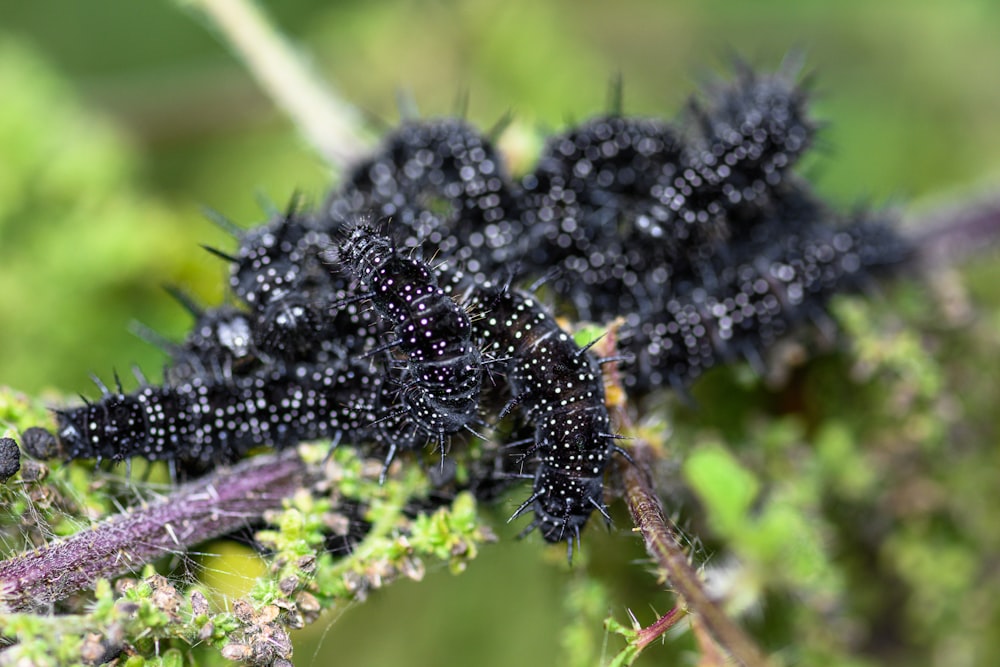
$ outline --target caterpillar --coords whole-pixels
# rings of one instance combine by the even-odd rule
[[[682,161],[685,168],[691,170],[702,183],[698,196],[707,202],[698,207],[719,214],[739,207],[746,208],[766,200],[775,189],[787,180],[789,171],[812,143],[817,125],[808,115],[808,97],[804,88],[795,82],[797,66],[792,63],[774,74],[759,74],[737,59],[735,63],[736,75],[732,81],[708,87],[704,103],[695,98],[689,103],[687,123],[696,127]],[[677,194],[668,188],[657,194],[662,201]],[[730,226],[729,233],[739,233]]]
[[[402,247],[418,247],[428,243],[436,252],[462,262],[466,270],[483,280],[517,259],[520,252],[521,236],[519,201],[506,173],[503,159],[488,137],[459,118],[406,121],[386,137],[374,155],[351,170],[323,207],[323,214],[337,226],[339,222],[372,213],[377,217],[391,217],[396,226],[406,230],[406,237],[399,240]]]
[[[399,368],[391,368],[391,379],[399,388],[398,406],[389,406],[389,413],[380,419],[387,422],[390,446],[386,461],[388,467],[398,449],[410,449],[430,440],[434,440],[444,459],[447,436],[463,430],[476,434],[470,425],[477,422],[483,361],[480,351],[472,339],[472,326],[468,314],[439,285],[433,269],[423,261],[402,255],[387,234],[366,224],[357,224],[348,231],[336,254],[337,259],[358,281],[364,293],[358,298],[369,298],[376,311],[392,328],[396,340],[376,350],[398,349],[401,354]],[[404,433],[409,426],[410,436]]]
[[[164,382],[169,385],[180,384],[197,376],[229,374],[256,366],[259,362],[251,314],[232,305],[225,305],[215,308],[204,308],[186,293],[174,287],[167,287],[168,292],[193,316],[193,326],[183,342],[176,343],[142,325],[134,325],[133,329],[137,335],[168,353],[171,359],[164,370]]]
[[[255,373],[221,378],[199,375],[173,386],[144,385],[131,393],[124,393],[119,381],[113,391],[97,381],[102,397],[79,408],[56,410],[56,436],[63,456],[69,460],[87,458],[119,462],[136,457],[167,461],[197,470],[241,458],[254,448],[265,444],[279,448],[307,440],[324,439],[338,440],[346,436],[354,442],[368,441],[371,416],[363,407],[371,404],[371,394],[379,390],[378,381],[368,375],[360,364],[345,362],[339,365],[270,365]]]
[[[603,478],[610,456],[616,449],[604,397],[603,379],[596,363],[531,295],[507,287],[487,283],[473,290],[472,304],[485,314],[473,323],[478,338],[484,342],[484,349],[498,359],[506,360],[505,374],[511,393],[508,403],[500,412],[502,416],[518,407],[526,421],[534,426],[532,443],[524,456],[534,456],[539,462],[533,476],[533,492],[511,516],[511,521],[530,509],[536,516],[522,534],[538,529],[547,542],[567,541],[567,558],[572,559],[574,540],[579,544],[581,530],[595,509],[608,519],[603,499]]]
[[[227,304],[213,308],[205,308],[197,304],[190,296],[170,286],[167,290],[194,316],[194,324],[182,343],[176,343],[140,324],[132,327],[139,336],[166,351],[171,359],[164,369],[164,382],[169,385],[178,385],[200,376],[219,377],[251,373],[270,363],[322,363],[333,357],[347,355],[343,338],[334,333],[335,321],[327,320],[316,305],[306,302],[307,296],[290,292],[272,301],[259,313],[249,312],[236,306]]]
[[[434,443],[443,460],[452,438],[477,428],[487,416],[519,415],[514,432],[530,434],[517,476],[531,477],[533,490],[512,517],[535,513],[525,532],[537,529],[548,542],[567,542],[568,557],[593,511],[604,513],[603,476],[615,447],[599,365],[534,297],[494,278],[503,272],[549,277],[548,288],[576,318],[606,321],[624,315],[619,348],[636,360],[621,375],[634,394],[669,385],[682,390],[707,369],[740,356],[754,358],[801,321],[821,316],[832,294],[861,288],[869,278],[906,262],[911,250],[886,221],[864,213],[842,221],[790,172],[815,134],[804,91],[787,72],[761,76],[743,68],[732,83],[715,86],[675,122],[627,117],[618,108],[549,139],[535,168],[514,185],[490,139],[459,119],[408,121],[386,138],[376,155],[351,170],[315,215],[293,205],[260,228],[245,231],[225,222],[239,243],[233,254],[211,249],[231,263],[229,286],[240,305],[206,309],[187,303],[197,323],[186,340],[172,347],[163,388],[144,384],[131,394],[104,388],[98,402],[57,413],[59,443],[67,457],[127,460],[136,455],[198,468],[237,458],[258,445],[284,446],[321,437],[384,447],[386,470],[398,452]],[[389,216],[401,233],[398,247],[382,223],[369,223]],[[477,483],[485,495],[497,492],[488,469]],[[418,259],[438,252],[461,271]]]
[[[653,386],[666,384],[680,390],[712,366],[743,356],[759,364],[760,354],[803,320],[825,321],[828,301],[835,294],[856,291],[871,283],[874,276],[906,263],[913,249],[884,221],[865,214],[843,225],[818,225],[783,215],[780,224],[798,231],[739,250],[739,259],[733,264],[720,264],[711,284],[688,285],[669,299],[661,313],[651,313],[627,335],[622,347],[637,352],[638,373],[625,380],[630,387],[644,381]],[[818,211],[809,217],[825,219]]]
[[[210,247],[206,249],[231,263],[230,286],[233,294],[249,306],[249,328],[254,354],[266,363],[321,363],[332,356],[349,356],[359,354],[374,340],[373,327],[377,319],[368,312],[346,303],[348,284],[344,277],[326,269],[320,255],[333,244],[330,231],[322,228],[316,220],[299,210],[297,201],[294,197],[287,211],[261,227],[244,231],[217,213],[212,218],[239,240],[239,247],[234,256]]]
[[[205,248],[231,262],[230,286],[234,294],[253,309],[259,309],[285,293],[302,289],[321,288],[329,278],[319,259],[319,252],[332,242],[326,233],[314,227],[305,216],[297,210],[297,203],[294,199],[289,210],[270,223],[246,231],[232,230],[239,240],[239,249],[235,256],[210,248]]]
[[[553,289],[571,302],[580,318],[602,321],[630,311],[652,312],[663,308],[663,298],[678,280],[695,279],[709,257],[726,250],[729,238],[743,235],[771,191],[787,179],[786,173],[811,142],[814,126],[807,116],[806,96],[791,74],[758,75],[740,65],[734,82],[715,86],[704,103],[691,100],[688,114],[675,124],[614,114],[594,118],[549,139],[534,170],[521,179],[524,195],[523,220],[532,240],[525,257],[527,268],[542,273],[555,261],[564,273],[553,281]]]
[[[298,209],[298,202],[293,198],[288,210],[266,225],[245,231],[224,220],[219,222],[239,240],[239,249],[234,256],[212,248],[206,248],[231,263],[230,286],[233,294],[249,306],[255,335],[254,342],[260,354],[274,360],[293,363],[313,360],[315,351],[322,350],[331,339],[346,338],[353,342],[359,325],[365,324],[356,312],[348,313],[348,319],[330,317],[329,311],[335,300],[335,292],[345,286],[331,281],[331,275],[322,264],[320,253],[331,245],[332,241],[329,235]]]
[[[555,265],[562,270],[551,283],[553,289],[570,301],[581,319],[602,320],[608,313],[636,309],[651,298],[641,292],[643,276],[657,265],[673,269],[674,262],[666,262],[672,241],[667,238],[654,238],[652,233],[640,239],[644,229],[652,225],[669,225],[671,211],[650,195],[665,166],[675,164],[680,156],[680,142],[673,128],[661,121],[611,116],[595,118],[548,140],[535,169],[521,179],[524,200],[523,221],[531,241],[525,255],[524,268],[540,274]]]
[[[830,293],[855,290],[869,276],[906,262],[906,244],[884,220],[847,227],[788,172],[812,143],[816,125],[808,115],[808,97],[789,69],[773,74],[757,74],[738,62],[734,81],[711,86],[704,102],[693,100],[677,124],[613,114],[594,118],[548,140],[535,169],[521,179],[524,193],[523,220],[532,240],[523,265],[530,271],[542,274],[554,260],[559,270],[548,285],[581,318],[602,321],[625,315],[619,347],[637,361],[623,370],[626,386],[638,392],[666,385],[681,390],[711,366],[743,356],[751,359],[794,325],[823,310]],[[849,247],[831,250],[833,238],[850,238]],[[863,252],[866,261],[850,267],[836,263],[849,261]],[[771,271],[791,272],[792,278],[774,278]],[[819,244],[824,252],[816,253],[809,244]]]

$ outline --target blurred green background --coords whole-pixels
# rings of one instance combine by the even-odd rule
[[[161,283],[181,284],[211,304],[223,299],[224,266],[197,247],[200,242],[227,248],[227,240],[199,212],[207,204],[247,226],[261,220],[257,191],[282,204],[297,189],[318,202],[335,178],[203,22],[169,2],[120,0],[0,2],[0,382],[28,392],[91,393],[88,370],[105,376],[136,363],[154,377],[163,355],[126,331],[134,319],[179,338],[190,324],[187,315],[160,290]],[[914,216],[938,202],[993,190],[1000,179],[1000,3],[988,0],[862,3],[585,1],[476,0],[469,2],[327,2],[288,0],[264,4],[280,28],[301,44],[345,98],[375,116],[395,123],[396,90],[409,90],[424,115],[448,114],[463,91],[469,91],[471,120],[486,128],[511,109],[518,121],[504,145],[522,160],[536,133],[603,110],[610,78],[622,74],[628,113],[673,116],[708,72],[725,71],[731,52],[772,69],[790,49],[802,49],[816,78],[815,115],[830,124],[822,133],[823,150],[802,165],[821,191],[845,207],[859,201],[897,204]],[[540,543],[502,540],[460,577],[434,571],[423,584],[400,584],[337,619],[300,633],[297,664],[544,665],[557,660],[567,582],[581,574],[539,558]],[[587,533],[595,548],[590,570],[611,570],[642,553],[632,537],[595,528]],[[627,603],[648,623],[651,603],[662,614],[671,604],[639,567],[613,610],[620,619]]]

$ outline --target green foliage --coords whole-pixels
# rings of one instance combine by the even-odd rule
[[[829,357],[798,374],[798,381],[773,396],[765,410],[780,408],[786,397],[808,407],[763,420],[762,406],[740,408],[721,442],[710,417],[681,414],[673,437],[684,453],[681,471],[697,502],[702,525],[697,534],[724,557],[706,568],[709,581],[718,580],[735,610],[750,614],[754,627],[767,618],[766,631],[783,650],[785,664],[928,664],[926,649],[958,650],[983,665],[995,659],[995,647],[983,640],[981,614],[995,619],[999,608],[993,602],[969,612],[969,599],[982,601],[984,559],[995,548],[996,532],[977,521],[988,509],[966,489],[974,478],[997,480],[998,459],[989,437],[955,440],[964,431],[996,432],[995,414],[975,415],[957,409],[957,379],[970,371],[994,343],[981,340],[986,322],[943,330],[934,306],[926,300],[913,309],[913,285],[899,286],[892,300],[899,308],[860,299],[840,299],[835,310],[850,350],[847,356]],[[707,396],[724,387],[735,374],[722,373],[708,381]],[[953,360],[930,351],[962,346],[962,358]],[[889,654],[875,653],[874,645],[888,636],[894,637]]]
[[[480,544],[496,538],[478,523],[475,503],[468,494],[459,494],[451,505],[412,519],[407,509],[409,503],[424,498],[429,484],[419,469],[408,469],[402,476],[377,485],[378,462],[364,462],[348,449],[341,449],[325,465],[329,479],[286,500],[284,509],[266,518],[273,527],[256,533],[257,540],[266,550],[267,571],[256,580],[248,596],[210,603],[211,594],[197,585],[168,579],[148,565],[139,579],[124,577],[115,582],[97,581],[92,595],[63,603],[72,614],[7,613],[0,618],[0,633],[18,640],[4,656],[44,666],[89,663],[106,654],[113,656],[126,646],[126,657],[150,659],[146,664],[173,664],[175,660],[188,661],[193,647],[214,647],[225,658],[259,664],[286,664],[293,650],[288,632],[316,620],[321,611],[363,599],[371,592],[401,578],[422,579],[427,562],[441,561],[458,574],[478,552]],[[354,499],[366,504],[372,527],[350,554],[338,557],[327,551],[324,544],[346,487],[360,492]],[[26,530],[9,511],[25,506],[14,503],[5,506],[3,525]],[[303,454],[318,465],[324,456],[323,447],[303,447]],[[62,478],[64,472],[79,465],[55,466],[51,482]],[[64,505],[61,511],[66,515],[73,509]],[[352,478],[355,484],[336,485]]]
[[[130,319],[149,317],[148,303],[168,276],[179,277],[177,258],[191,255],[191,245],[176,233],[181,226],[176,214],[142,188],[137,177],[140,163],[132,147],[108,119],[101,118],[81,105],[70,87],[34,53],[15,40],[0,38],[0,86],[16,93],[0,112],[0,151],[5,157],[0,176],[0,244],[18,253],[7,253],[0,267],[0,311],[10,323],[0,329],[0,346],[4,351],[0,368],[5,383],[20,377],[23,390],[55,386],[84,388],[81,375],[58,356],[44,353],[49,349],[76,350],[75,354],[104,369],[131,357],[153,359],[150,349],[134,338],[121,348],[101,349],[100,340],[119,339]]]
[[[850,351],[821,355],[778,388],[767,388],[744,367],[712,373],[696,386],[697,412],[654,397],[638,416],[672,428],[659,476],[666,503],[693,541],[692,556],[762,644],[788,664],[992,664],[1000,662],[1000,580],[992,561],[1000,549],[995,493],[1000,467],[997,439],[997,275],[995,265],[975,267],[970,285],[979,318],[950,323],[924,289],[903,286],[879,301],[843,300],[836,310]],[[390,89],[403,81],[432,112],[445,111],[461,81],[473,91],[473,118],[486,126],[512,103],[524,119],[504,140],[524,163],[537,148],[537,126],[600,110],[608,72],[625,73],[628,110],[670,115],[690,88],[690,72],[729,45],[770,65],[793,43],[805,43],[822,81],[821,115],[834,122],[823,138],[837,153],[821,160],[822,189],[852,203],[860,190],[875,197],[933,193],[998,169],[997,98],[989,63],[998,62],[995,6],[983,1],[822,10],[785,2],[719,7],[637,4],[620,7],[515,4],[526,16],[485,3],[429,8],[325,3],[295,22],[351,98],[392,118]],[[215,243],[194,209],[202,201],[248,217],[252,188],[325,188],[327,174],[268,119],[241,133],[229,127],[243,111],[241,96],[223,107],[221,128],[176,142],[162,141],[173,125],[130,138],[117,123],[95,112],[35,51],[6,36],[0,43],[0,89],[12,91],[0,112],[0,316],[0,380],[33,392],[48,386],[83,390],[85,371],[139,362],[155,369],[157,357],[123,331],[132,318],[182,331],[187,323],[158,293],[159,282],[193,283],[209,294],[221,284],[218,265],[196,259],[195,240]],[[380,489],[364,461],[338,450],[329,482],[337,493],[298,495],[257,536],[273,553],[249,595],[225,609],[211,590],[148,570],[133,582],[105,583],[61,617],[4,614],[4,633],[17,637],[25,661],[40,665],[72,661],[97,645],[86,632],[122,633],[146,654],[125,657],[123,665],[188,665],[191,646],[200,664],[285,641],[274,620],[294,627],[364,597],[393,578],[421,579],[430,563],[458,572],[489,537],[465,495],[433,514],[409,518],[403,506],[426,491],[426,479],[409,471]],[[624,639],[602,631],[600,619],[670,599],[640,566],[595,572],[579,562],[567,589],[553,593],[551,604],[526,607],[509,563],[500,562],[487,593],[441,622],[440,656],[478,625],[501,635],[512,615],[560,629],[539,641],[563,644],[566,664],[597,664],[620,649]],[[0,489],[2,542],[13,552],[86,528],[126,497],[119,479],[80,464],[50,467],[28,461],[24,470]],[[322,552],[322,533],[342,498],[365,500],[372,531],[351,557],[338,560]],[[79,18],[98,22],[73,32],[126,68],[141,61],[112,40],[94,40],[116,12],[99,2]],[[2,390],[0,424],[7,435],[48,420],[42,403]],[[651,647],[636,663],[690,659],[691,642],[670,635],[664,647]],[[354,641],[383,646],[410,618],[374,620]],[[635,552],[635,545],[587,533],[585,544]],[[197,86],[186,90],[189,118],[208,109]],[[626,628],[627,654],[633,660],[640,631]],[[125,94],[134,103],[158,84],[143,83]],[[131,35],[154,34],[157,25],[129,26]],[[409,659],[411,647],[400,642],[395,663]],[[538,561],[539,542],[519,549]],[[628,519],[616,515],[616,533],[627,533]],[[318,466],[325,450],[306,450]]]

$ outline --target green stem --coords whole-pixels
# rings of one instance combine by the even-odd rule
[[[304,136],[307,144],[316,150],[333,169],[343,169],[367,154],[367,144],[361,140],[361,114],[352,106],[337,96],[331,85],[314,72],[308,61],[278,32],[260,9],[246,0],[176,0],[179,4],[193,8],[207,17],[276,104],[284,110]]]

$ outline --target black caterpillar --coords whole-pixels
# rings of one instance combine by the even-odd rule
[[[328,270],[322,254],[333,245],[332,235],[337,229],[326,229],[300,210],[294,197],[288,210],[263,226],[245,231],[229,226],[240,243],[235,257],[214,249],[209,250],[231,262],[230,286],[234,295],[249,306],[253,322],[254,343],[257,354],[268,362],[322,362],[326,357],[357,354],[371,343],[376,317],[369,312],[344,303],[349,295],[348,277]]]
[[[621,373],[634,396],[669,385],[682,390],[707,369],[735,358],[754,359],[803,320],[822,319],[832,294],[861,289],[876,275],[905,264],[913,252],[884,219],[863,212],[841,220],[790,170],[812,143],[816,125],[807,117],[807,97],[789,72],[761,76],[741,67],[733,83],[713,86],[704,102],[693,103],[677,123],[623,116],[620,110],[585,122],[549,140],[534,171],[513,183],[491,141],[461,120],[410,121],[389,136],[378,153],[350,172],[315,215],[293,206],[258,230],[235,230],[238,252],[212,251],[232,262],[230,288],[245,307],[190,308],[199,322],[186,341],[171,348],[166,387],[144,386],[132,394],[105,390],[100,402],[58,413],[59,439],[67,457],[124,460],[135,455],[203,466],[239,457],[257,445],[287,446],[299,440],[321,438],[383,447],[390,462],[398,450],[433,442],[444,456],[447,440],[486,419],[516,412],[522,421],[498,446],[518,444],[518,434],[531,433],[518,475],[533,479],[533,491],[514,516],[531,509],[544,539],[572,544],[595,508],[603,514],[603,476],[614,446],[599,366],[531,295],[507,287],[498,274],[545,278],[557,308],[571,317],[605,322],[624,316],[618,345],[631,360]],[[396,248],[386,234],[356,223],[389,215],[405,237]],[[407,251],[443,259],[436,268],[406,255]],[[499,486],[489,479],[472,479],[470,487],[489,490]],[[370,364],[373,353],[389,363]]]
[[[256,342],[252,316],[244,310],[231,305],[225,305],[214,308],[204,308],[181,290],[172,287],[167,289],[194,319],[193,326],[183,342],[178,344],[163,338],[158,334],[143,327],[138,328],[137,333],[148,341],[158,346],[170,355],[171,362],[164,370],[164,383],[170,385],[176,385],[199,377],[212,375],[218,377],[243,370],[256,365],[259,355]]]
[[[475,324],[478,336],[492,355],[505,360],[510,396],[501,416],[518,407],[528,423],[534,426],[533,438],[523,458],[534,457],[538,462],[533,476],[533,492],[511,516],[512,520],[531,508],[536,516],[522,534],[537,528],[548,542],[567,541],[567,558],[572,559],[573,541],[579,542],[581,529],[595,509],[608,519],[603,500],[604,473],[611,454],[616,448],[613,444],[601,373],[585,348],[580,348],[533,297],[523,292],[487,283],[475,291],[472,304],[482,308],[484,315]]]
[[[704,260],[727,249],[730,240],[759,215],[769,193],[783,182],[786,172],[811,139],[813,128],[803,117],[803,95],[785,75],[759,76],[744,71],[733,85],[716,91],[704,106],[692,101],[690,116],[677,126],[658,120],[613,115],[597,117],[548,140],[535,170],[523,177],[525,222],[534,248],[525,254],[534,271],[545,271],[555,259],[566,274],[559,288],[589,319],[605,319],[632,309],[653,310],[677,280],[695,276]]]
[[[398,349],[403,357],[398,364],[391,360],[389,378],[399,389],[398,407],[391,406],[389,414],[379,419],[388,423],[390,449],[385,462],[387,467],[398,449],[411,449],[430,440],[435,441],[443,459],[448,436],[463,430],[475,433],[470,425],[477,422],[483,367],[482,354],[472,338],[473,331],[469,316],[439,285],[434,272],[427,263],[411,257],[404,257],[387,234],[361,223],[348,231],[336,254],[343,265],[357,278],[364,293],[360,297],[370,299],[376,311],[392,328],[395,340],[376,349],[383,350]]]
[[[178,463],[190,469],[202,469],[244,457],[251,449],[266,444],[279,448],[310,440],[347,438],[359,442],[370,440],[371,413],[358,409],[358,397],[378,390],[379,380],[368,375],[365,366],[352,361],[336,365],[273,365],[253,374],[224,378],[201,376],[173,386],[144,386],[126,395],[119,384],[113,391],[101,384],[102,398],[81,408],[57,411],[57,438],[66,459],[86,458],[121,461],[138,456],[151,460],[164,460]]]
[[[679,285],[660,312],[650,313],[637,325],[626,331],[625,348],[638,351],[637,365],[645,370],[646,380],[654,385],[666,384],[680,391],[705,371],[717,365],[744,358],[760,368],[763,364],[760,354],[804,321],[827,322],[828,299],[838,293],[861,290],[871,283],[873,274],[901,264],[910,255],[910,248],[880,220],[865,214],[837,226],[816,225],[811,222],[821,215],[824,220],[832,216],[815,205],[798,201],[794,209],[784,207],[781,224],[798,226],[798,232],[754,244],[751,250],[708,265],[713,279]],[[778,221],[759,223],[769,228]],[[810,216],[799,218],[807,210]]]
[[[465,270],[481,280],[492,276],[510,263],[519,261],[521,231],[519,198],[509,181],[503,159],[489,139],[466,122],[458,119],[440,119],[406,122],[386,137],[376,154],[353,169],[345,178],[342,186],[333,192],[324,206],[323,215],[336,222],[367,214],[391,218],[395,226],[408,231],[400,246],[413,248],[428,243],[428,249],[462,264]]]

